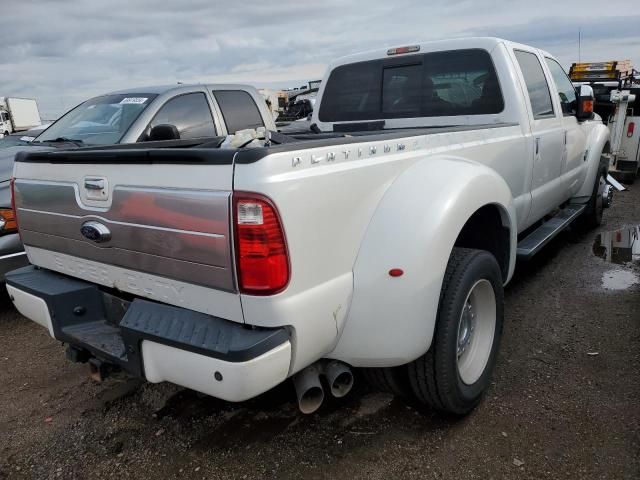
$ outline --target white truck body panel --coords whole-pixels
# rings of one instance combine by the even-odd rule
[[[40,181],[74,186],[77,195],[73,207],[84,211],[73,220],[101,219],[110,226],[124,220],[115,217],[109,203],[123,187],[139,189],[233,192],[248,192],[266,196],[277,208],[285,235],[291,276],[285,289],[273,295],[249,295],[234,287],[225,292],[172,277],[162,284],[186,292],[178,298],[160,297],[152,292],[160,280],[145,273],[150,290],[126,279],[141,274],[133,268],[89,257],[90,269],[72,271],[67,265],[86,262],[81,255],[60,252],[44,243],[46,216],[34,217],[22,232],[30,259],[36,265],[135,294],[258,328],[287,328],[290,334],[288,377],[324,357],[363,367],[396,366],[410,362],[426,352],[431,344],[445,269],[453,247],[466,224],[482,208],[498,213],[500,234],[506,236],[506,255],[500,259],[504,283],[513,276],[518,235],[566,202],[586,203],[590,198],[609,132],[599,119],[580,122],[562,113],[558,94],[545,60],[549,53],[503,40],[481,38],[422,43],[419,54],[460,49],[483,49],[491,55],[504,101],[503,111],[493,114],[387,119],[384,131],[366,135],[330,136],[235,153],[224,163],[220,152],[196,151],[212,159],[207,165],[142,162],[76,162],[18,161],[15,169],[18,217],[28,219],[29,182]],[[526,85],[513,51],[519,50],[534,54],[542,66],[553,103],[553,114],[542,120],[533,117]],[[156,366],[146,376],[152,381],[168,380],[225,398],[239,398],[236,387],[224,391],[186,379],[191,360],[181,360],[181,353],[154,346],[153,350],[173,358],[176,367]],[[322,82],[312,120],[324,132],[332,132],[337,122],[321,121],[322,102],[332,71],[342,65],[388,58],[385,49],[343,58],[333,63]],[[85,178],[101,177],[109,181],[107,202],[88,199]],[[268,377],[274,385],[283,379],[280,362]],[[405,271],[401,278],[388,275],[394,267]],[[106,273],[101,279],[92,277],[93,269]],[[175,255],[183,251],[181,240],[176,240]],[[34,238],[41,244],[29,245],[28,237]],[[136,255],[151,246],[139,245]],[[235,222],[233,213],[224,221]]]
[[[625,122],[622,139],[620,145],[620,152],[624,159],[637,162],[639,169],[640,167],[640,116],[634,115],[627,115]],[[634,124],[631,129],[630,124]]]

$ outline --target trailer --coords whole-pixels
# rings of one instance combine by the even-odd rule
[[[42,123],[36,100],[29,98],[5,97],[0,97],[0,136],[5,136],[11,133],[27,130],[41,125]]]

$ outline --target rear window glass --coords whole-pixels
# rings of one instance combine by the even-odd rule
[[[389,58],[351,64],[338,67],[330,74],[320,107],[319,116],[320,121],[331,122],[421,117],[492,114],[501,112],[504,108],[504,102],[495,70],[489,54],[485,50],[469,49]]]

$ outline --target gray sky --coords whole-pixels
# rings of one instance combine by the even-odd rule
[[[597,0],[485,0],[479,1],[369,0],[365,2],[280,0],[276,2],[247,0],[234,2],[210,0],[179,0],[172,2],[153,0],[20,0],[1,10],[0,24],[0,96],[36,97],[44,118],[54,118],[76,104],[92,96],[116,89],[177,82],[240,82],[269,87],[295,86],[322,76],[328,61],[343,55],[369,49],[436,39],[476,35],[497,36],[537,46],[554,54],[566,68],[578,58],[578,28],[582,29],[582,60],[632,59],[636,68],[640,69],[640,8],[637,1]]]

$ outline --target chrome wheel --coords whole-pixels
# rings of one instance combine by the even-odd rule
[[[483,279],[477,281],[470,290],[463,307],[458,324],[457,345],[457,367],[460,378],[465,384],[470,385],[476,382],[484,371],[491,353],[495,333],[496,319],[496,299],[492,284],[487,280]]]

